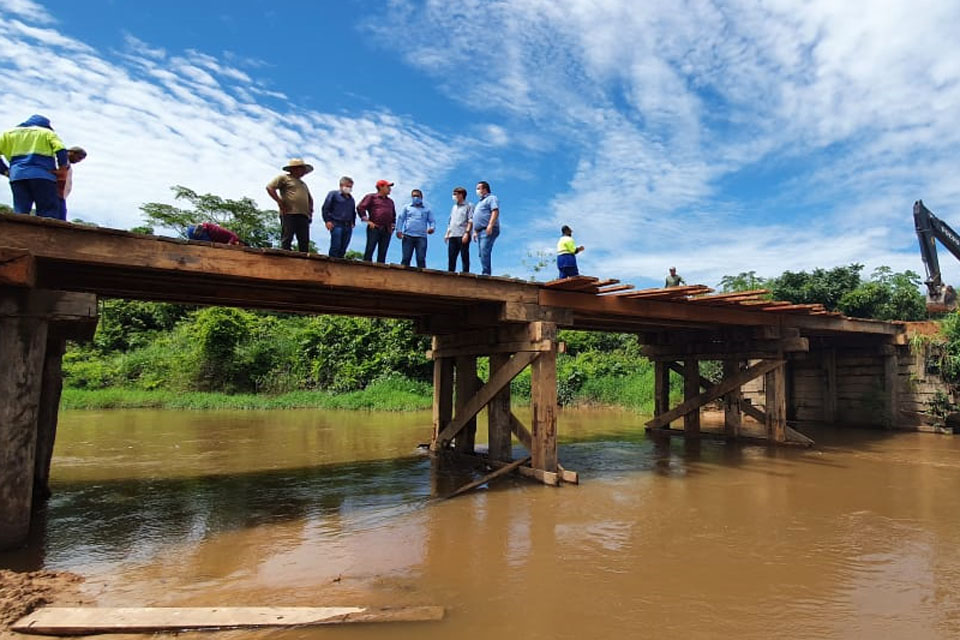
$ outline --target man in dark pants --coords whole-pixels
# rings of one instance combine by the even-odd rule
[[[48,118],[41,115],[33,115],[26,121],[14,128],[0,134],[0,155],[5,156],[10,163],[9,168],[0,158],[0,173],[9,177],[13,198],[14,212],[28,215],[35,204],[38,216],[60,219],[60,200],[57,184],[57,169],[64,170],[69,166],[68,153],[63,143],[54,131]]]
[[[282,169],[288,173],[277,176],[266,187],[267,194],[278,204],[281,220],[281,247],[285,250],[290,250],[294,236],[296,236],[299,252],[309,252],[309,226],[312,220],[314,205],[312,197],[307,186],[301,179],[314,168],[299,158],[294,158]]]
[[[377,181],[376,186],[377,192],[365,195],[357,207],[357,212],[363,221],[367,223],[367,241],[364,256],[364,261],[372,261],[374,249],[377,249],[377,262],[385,263],[390,240],[396,224],[396,212],[394,202],[389,196],[393,183],[382,179]]]
[[[339,182],[339,189],[328,193],[321,208],[321,213],[326,227],[330,234],[330,247],[328,253],[329,257],[344,258],[351,239],[356,217],[356,204],[351,194],[353,183],[352,177],[342,176]]]
[[[444,238],[448,245],[448,271],[455,273],[458,255],[462,264],[462,272],[466,273],[470,272],[470,260],[469,255],[470,239],[473,223],[473,205],[466,200],[467,190],[462,187],[456,187],[453,191],[453,205],[451,210],[449,223]]]

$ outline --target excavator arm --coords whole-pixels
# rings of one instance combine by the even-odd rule
[[[937,217],[923,204],[922,199],[914,203],[914,219],[922,257],[927,275],[925,283],[928,289],[927,304],[928,310],[936,312],[956,309],[956,293],[951,286],[943,284],[936,245],[937,239],[960,261],[960,236],[948,225]]]

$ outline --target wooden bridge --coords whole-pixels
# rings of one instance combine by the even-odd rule
[[[656,368],[655,415],[647,427],[657,432],[700,436],[700,408],[713,400],[724,400],[724,437],[741,438],[743,414],[762,424],[761,436],[774,443],[810,443],[787,424],[790,414],[811,409],[810,394],[817,395],[815,419],[891,425],[896,418],[896,346],[906,342],[903,325],[842,317],[817,306],[764,300],[757,292],[712,295],[705,286],[636,290],[617,281],[583,277],[543,284],[513,279],[422,270],[280,251],[188,242],[17,215],[0,215],[0,398],[0,549],[20,543],[27,536],[32,503],[46,494],[61,384],[60,363],[66,339],[90,339],[97,323],[97,296],[207,305],[219,305],[313,314],[344,314],[411,319],[419,332],[433,336],[434,388],[432,449],[438,453],[473,457],[477,413],[488,410],[489,448],[482,462],[496,467],[517,466],[519,471],[551,485],[578,479],[557,460],[557,407],[556,368],[558,328],[636,333]],[[845,356],[875,359],[883,374],[884,410],[863,412],[838,400],[837,360]],[[510,381],[529,365],[532,371],[532,423],[526,426],[511,412]],[[700,360],[723,360],[723,380],[715,385],[699,375]],[[803,391],[804,402],[791,402],[791,396],[812,376],[791,376],[792,369],[822,372],[814,386]],[[670,371],[682,376],[684,401],[670,408]],[[513,436],[529,451],[530,464],[510,463]],[[486,383],[477,377],[477,357],[490,357],[490,376]],[[669,429],[674,420],[683,420],[683,431]]]

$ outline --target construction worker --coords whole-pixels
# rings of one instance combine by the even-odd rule
[[[5,156],[10,163],[9,168],[0,158],[0,174],[8,176],[13,196],[13,208],[16,213],[29,214],[35,204],[38,216],[61,219],[61,210],[57,184],[57,169],[66,169],[69,165],[68,153],[63,143],[53,130],[49,119],[41,115],[34,115],[21,124],[0,134],[0,156]]]
[[[569,226],[565,225],[561,229],[562,235],[557,245],[557,265],[560,279],[571,277],[579,275],[576,257],[576,255],[585,250],[585,246],[577,246],[572,237],[572,231]]]
[[[673,287],[677,287],[686,284],[684,280],[681,276],[676,273],[676,267],[669,267],[669,274],[665,280],[665,287],[668,288]]]

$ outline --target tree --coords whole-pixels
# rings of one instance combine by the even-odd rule
[[[757,276],[755,271],[752,270],[748,272],[742,272],[736,275],[726,275],[721,278],[719,285],[722,292],[734,292],[754,290],[766,287],[768,283],[764,278]]]
[[[836,310],[839,302],[843,296],[859,287],[861,283],[860,273],[863,268],[862,264],[855,263],[847,266],[828,269],[818,268],[808,273],[804,271],[796,272],[786,271],[778,277],[772,279],[767,283],[774,299],[788,301],[798,304],[822,303],[828,310]]]
[[[15,213],[13,209],[9,206],[4,204],[0,204],[0,214],[11,214]]]
[[[902,273],[894,273],[888,266],[877,267],[871,276],[870,281],[863,283],[855,289],[844,294],[838,302],[837,308],[848,316],[886,320],[902,320],[913,321],[926,319],[925,301],[919,290],[921,280],[919,275],[909,270]]]
[[[238,235],[243,242],[252,247],[271,247],[278,243],[280,232],[278,214],[274,211],[260,210],[252,199],[248,197],[237,200],[223,198],[212,194],[199,194],[186,187],[178,185],[171,187],[177,200],[186,200],[193,208],[181,209],[165,203],[147,203],[141,206],[146,227],[164,227],[176,230],[182,237],[186,237],[186,227],[204,222],[212,222],[229,229]]]
[[[528,250],[526,256],[522,259],[522,263],[526,269],[530,272],[529,281],[536,281],[539,273],[546,270],[550,264],[554,254],[546,250],[530,251]]]

